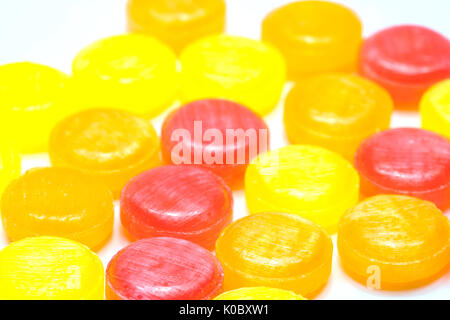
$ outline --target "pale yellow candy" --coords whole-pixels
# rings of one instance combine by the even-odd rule
[[[53,300],[104,299],[104,272],[102,263],[98,257],[85,246],[67,239],[52,237],[38,237],[26,239],[12,243],[0,251],[0,300],[33,300],[38,299]]]
[[[292,145],[263,154],[254,160],[247,168],[245,179],[245,191],[248,208],[251,213],[274,212],[281,212],[297,214],[318,224],[331,233],[336,231],[340,216],[348,209],[357,203],[359,194],[359,177],[356,171],[350,163],[338,154],[319,147],[306,145]]]
[[[171,105],[174,100],[177,89],[176,57],[172,50],[158,40],[148,36],[133,34],[115,36],[96,41],[79,52],[73,62],[73,70],[74,78],[80,92],[79,103],[87,107],[102,107],[122,109],[132,113],[148,116],[155,116]]]
[[[9,148],[5,148],[0,145],[0,201],[4,190],[10,181],[19,176],[21,171],[21,164],[20,157],[16,153],[16,152]]]
[[[286,69],[284,59],[276,49],[262,42],[241,37],[226,35],[214,35],[200,40],[188,46],[182,53],[180,58],[182,66],[181,81],[181,99],[185,102],[207,98],[224,98],[240,103],[261,115],[269,113],[277,104],[286,79]]]
[[[67,75],[50,67],[38,64],[26,62],[20,62],[0,66],[0,140],[7,139],[18,151],[28,153],[46,151],[49,134],[55,123],[74,111],[75,106],[69,93]]]
[[[264,287],[247,287],[245,288],[241,288],[225,292],[215,298],[214,300],[307,300],[300,295],[299,295],[291,291],[281,289]]]
[[[437,84],[427,91],[423,97],[421,103],[421,108],[420,108],[422,119],[422,128],[433,131],[450,138],[450,78]]]

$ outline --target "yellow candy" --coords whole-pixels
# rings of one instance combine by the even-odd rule
[[[0,198],[5,188],[9,182],[20,175],[21,169],[21,163],[20,158],[12,149],[6,148],[0,150]]]
[[[104,299],[104,272],[102,263],[98,257],[86,247],[78,243],[66,239],[54,237],[36,237],[14,242],[0,251],[0,300],[59,300]]]
[[[437,84],[425,93],[421,102],[421,108],[422,124],[423,128],[436,132],[450,138],[450,78]]]
[[[169,45],[178,53],[188,44],[199,38],[212,34],[224,32],[225,24],[225,0],[220,0],[129,0],[127,7],[128,31],[151,35],[156,37]]]
[[[297,214],[318,224],[331,233],[336,231],[340,216],[348,209],[357,203],[359,191],[359,177],[356,171],[349,162],[339,155],[335,153],[319,147],[303,145],[291,145],[262,155],[255,159],[248,167],[245,178],[245,191],[248,208],[251,213],[270,212],[284,212]]]
[[[21,62],[0,66],[0,136],[7,137],[14,145],[17,150],[25,153],[46,151],[49,133],[55,123],[72,112],[74,108],[72,100],[68,94],[68,75],[47,66],[26,62]]]
[[[247,287],[228,291],[218,296],[213,300],[307,300],[299,295],[291,291],[281,289],[264,287]]]
[[[181,97],[184,102],[207,98],[224,98],[240,103],[261,115],[269,113],[277,105],[285,80],[285,63],[280,53],[275,49],[261,42],[241,37],[225,35],[217,35],[201,39],[187,47],[181,54],[182,73],[181,78]]]
[[[105,107],[122,109],[134,113],[149,116],[154,116],[160,113],[173,102],[177,89],[176,58],[174,53],[166,46],[154,38],[136,34],[134,35],[119,35],[103,39],[93,43],[78,53],[73,63],[73,73],[80,93],[81,105],[91,107]]]

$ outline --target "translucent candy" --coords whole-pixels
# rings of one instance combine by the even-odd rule
[[[211,34],[222,33],[225,27],[225,0],[152,0],[129,0],[127,8],[128,26],[128,31],[141,33],[156,37],[170,46],[174,51],[178,53],[187,45],[197,39]]]
[[[209,300],[221,293],[223,282],[223,270],[219,263],[212,253],[197,245],[185,240],[173,238],[160,237],[137,241],[117,253],[110,262],[106,271],[106,299],[125,300]]]
[[[262,26],[262,39],[278,48],[283,54],[287,62],[289,79],[298,80],[309,74],[338,71],[347,72],[355,71],[357,67],[357,59],[362,39],[362,27],[359,19],[354,12],[338,4],[324,1],[298,1],[283,6],[271,12],[264,20]]]
[[[159,152],[159,139],[152,125],[148,120],[135,116],[123,111],[110,109],[91,109],[76,114],[60,122],[52,131],[50,140],[49,151],[52,164],[56,166],[76,168],[106,184],[113,193],[114,197],[118,198],[123,187],[130,179],[140,173],[158,165],[161,163]]]
[[[85,246],[66,239],[54,237],[34,237],[15,242],[0,251],[0,299],[5,300],[82,300],[93,299],[97,300],[104,299],[104,272],[101,260]]]
[[[285,83],[285,65],[283,57],[277,50],[261,42],[241,37],[226,35],[216,35],[201,39],[186,47],[180,58],[182,66],[181,81],[181,98],[183,102],[189,102],[200,99],[215,98],[222,98],[231,100],[242,104],[261,115],[265,115],[272,111],[277,104],[283,87]]]
[[[385,131],[371,137],[362,143],[357,152],[355,160],[355,166],[360,173],[361,181],[361,194],[366,197],[381,194],[402,194],[412,196],[433,202],[442,210],[450,209],[450,142],[446,138],[425,130],[413,128],[398,128]]]
[[[167,117],[163,125],[161,138],[162,142],[162,151],[164,159],[169,163],[179,163],[200,165],[211,170],[223,178],[228,185],[235,189],[243,187],[245,170],[249,162],[259,153],[265,152],[269,147],[269,134],[268,127],[260,117],[243,106],[230,101],[214,99],[196,101],[186,105],[177,110]]]
[[[409,25],[401,25],[388,28],[378,32],[367,39],[362,47],[360,57],[360,71],[362,75],[377,82],[389,91],[398,107],[416,108],[422,95],[429,87],[446,78],[450,77],[450,41],[442,35],[425,27]]]
[[[246,287],[225,292],[215,298],[214,300],[306,300],[301,296],[294,293],[295,292],[285,290],[272,288],[262,287]]]
[[[224,290],[231,290],[246,287],[264,286],[289,290],[309,298],[314,297],[326,283],[331,271],[332,254],[333,246],[330,238],[323,229],[313,223],[294,214],[274,213],[262,213],[248,216],[235,222],[227,227],[216,243],[216,255],[224,269]]]
[[[421,110],[422,124],[423,128],[436,132],[450,138],[450,79],[448,79],[439,83],[431,88],[423,97],[421,103]]]
[[[67,238],[84,244],[93,249],[99,249],[112,233],[114,214],[112,194],[107,187],[96,180],[83,174],[77,170],[65,168],[37,168],[29,171],[18,179],[10,183],[3,195],[1,209],[3,226],[10,241],[14,241],[33,236],[57,236]]]
[[[379,131],[389,128],[393,105],[392,100],[387,92],[376,84],[354,75],[336,74],[324,74],[310,77],[300,81],[289,94],[285,104],[284,122],[289,141],[294,144],[307,144],[318,145],[341,154],[347,159],[353,161],[356,150],[361,142],[369,136]]]
[[[191,166],[162,166],[147,171],[132,179],[123,190],[121,198],[121,220],[124,227],[132,238],[137,239],[148,238],[158,236],[165,236],[186,239],[202,246],[212,251],[216,241],[223,228],[232,221],[233,200],[231,191],[225,184],[222,179],[208,170]]]
[[[133,34],[135,35],[119,35],[96,41],[79,52],[73,62],[74,81],[82,94],[78,95],[77,103],[85,107],[98,107],[115,108],[146,116],[152,117],[157,115],[171,105],[174,100],[177,89],[176,56],[168,47],[151,37]]]
[[[293,145],[269,152],[260,156],[250,164],[246,172],[245,183],[245,191],[248,209],[251,213],[270,212],[284,212],[297,214],[318,224],[331,233],[336,231],[338,221],[341,215],[358,201],[359,187],[359,178],[357,173],[350,163],[337,154],[319,147],[302,145]]]
[[[0,147],[0,199],[6,186],[7,186],[9,182],[20,175],[21,171],[21,159],[13,149],[8,148]],[[0,202],[1,204],[1,199]]]
[[[375,289],[404,289],[414,287],[428,283],[440,275],[450,261],[450,225],[448,219],[430,202],[410,197],[391,195],[380,195],[365,200],[347,212],[342,218],[339,224],[338,245],[341,263],[349,274],[357,280]]]
[[[0,66],[0,142],[7,138],[8,145],[13,145],[17,151],[27,153],[47,151],[47,144],[49,135],[52,128],[58,121],[76,110],[70,94],[67,75],[50,67],[38,64],[26,62],[21,62]]]

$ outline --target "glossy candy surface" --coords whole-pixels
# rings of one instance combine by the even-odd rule
[[[442,271],[450,263],[450,225],[448,219],[430,202],[411,197],[391,195],[380,195],[365,200],[347,212],[342,218],[339,224],[338,239],[338,246],[341,263],[351,276],[365,284],[379,285],[383,289],[405,289],[428,283]],[[375,277],[370,279],[370,275]]]
[[[215,298],[214,300],[305,300],[302,296],[298,295],[291,291],[280,289],[264,287],[246,287],[225,292]]]
[[[357,152],[355,160],[355,166],[361,175],[361,192],[363,196],[370,196],[378,194],[401,194],[408,195],[434,202],[442,211],[450,208],[450,142],[446,138],[425,130],[413,128],[398,128],[385,131],[371,137],[362,143]]]
[[[84,244],[92,249],[98,249],[105,242],[112,232],[114,216],[113,199],[111,192],[107,187],[96,180],[73,169],[51,167],[53,168],[38,168],[30,170],[26,174],[10,183],[2,196],[1,210],[3,226],[10,241],[14,241],[33,236],[57,236],[67,238]]]
[[[10,181],[19,176],[21,171],[21,160],[14,150],[9,148],[3,148],[3,146],[0,150],[0,200],[6,186],[8,185]],[[1,199],[0,202],[1,204]]]
[[[223,282],[223,271],[218,261],[211,252],[197,245],[185,240],[173,238],[160,237],[137,241],[117,253],[110,262],[106,271],[106,299],[133,300],[209,300],[221,293]]]
[[[38,64],[26,62],[21,62],[0,66],[0,141],[6,136],[18,151],[26,153],[42,152],[47,150],[48,137],[52,128],[60,119],[74,111],[67,87],[68,79],[67,75],[50,67]]]
[[[91,251],[86,247],[80,244],[66,239],[54,237],[34,237],[12,243],[0,251],[0,299],[11,300],[69,300],[104,299],[104,272],[101,260]]]
[[[297,83],[288,96],[285,104],[284,123],[289,141],[294,144],[309,144],[321,146],[336,152],[353,161],[355,152],[362,140],[377,132],[388,128],[393,108],[392,100],[387,92],[376,84],[354,75],[336,74],[324,74],[310,77]]]
[[[270,212],[285,212],[297,214],[318,224],[331,233],[336,231],[337,224],[341,215],[358,201],[359,185],[359,178],[357,173],[350,163],[337,154],[319,147],[302,145],[292,145],[266,153],[254,160],[247,169],[245,179],[245,192],[248,209],[251,213]]]
[[[341,5],[324,1],[298,1],[283,6],[271,12],[264,20],[262,26],[262,39],[278,48],[286,58],[289,78],[297,80],[309,74],[335,71],[350,72],[356,70],[358,53],[362,39],[362,27],[359,19],[354,12]]]
[[[162,151],[165,161],[177,164],[181,163],[200,165],[211,170],[224,179],[227,184],[234,188],[242,187],[246,166],[257,154],[269,149],[269,138],[268,127],[260,117],[243,106],[227,100],[210,99],[196,101],[186,105],[177,110],[167,117],[163,125],[161,138],[162,142]],[[232,134],[236,134],[236,140]]]
[[[423,97],[421,101],[421,109],[422,125],[424,129],[433,131],[443,135],[450,139],[450,79],[448,79],[439,83],[431,88]]]
[[[177,87],[176,58],[173,52],[158,40],[151,37],[136,34],[132,35],[120,35],[107,38],[94,42],[79,52],[75,58],[72,67],[75,80],[81,92],[77,102],[86,107],[98,107],[115,108],[150,117],[155,116],[171,105],[175,97]]]
[[[277,50],[259,41],[241,37],[226,35],[215,35],[197,41],[185,48],[180,57],[182,66],[181,81],[181,101],[186,102],[208,98],[222,98],[231,100],[242,104],[261,115],[268,114],[277,104],[283,87],[285,83],[285,64],[283,58]]]
[[[332,243],[330,238],[323,229],[313,223],[294,214],[274,213],[262,213],[248,216],[235,222],[227,227],[216,243],[216,255],[225,270],[224,290],[230,290],[245,287],[264,286],[289,290],[307,297],[312,297],[326,284],[331,271]]]
[[[76,168],[106,184],[110,189],[115,197],[118,198],[123,187],[131,178],[142,172],[160,164],[159,147],[159,140],[153,127],[148,120],[135,116],[123,111],[110,109],[92,109],[75,114],[60,122],[52,131],[50,140],[49,153],[52,164],[58,166]]]
[[[232,221],[233,198],[231,192],[222,179],[208,170],[191,166],[175,166],[171,165],[158,167],[145,172],[134,178],[123,189],[120,206],[122,224],[132,238],[137,239],[164,236],[186,239],[202,246],[212,251],[216,241],[223,228]]]
[[[143,33],[157,38],[172,47],[174,51],[178,53],[188,44],[199,38],[212,34],[223,32],[225,27],[225,0],[129,0],[127,8],[128,30],[131,32]]]
[[[409,25],[401,25],[382,30],[369,37],[362,46],[360,57],[360,71],[362,75],[377,82],[389,91],[398,107],[416,108],[423,93],[432,85],[450,76],[450,41],[442,35],[425,27]]]

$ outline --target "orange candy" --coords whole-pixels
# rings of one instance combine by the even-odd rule
[[[331,271],[331,265],[333,246],[330,238],[323,229],[311,222],[294,214],[276,213],[262,213],[248,216],[235,222],[226,228],[216,243],[216,255],[224,268],[224,291],[245,287],[262,286],[289,290],[306,297],[311,298],[326,284]]]
[[[367,199],[348,211],[340,220],[338,236],[338,248],[342,264],[346,271],[357,280],[374,288],[389,289],[402,289],[414,287],[430,282],[442,272],[450,262],[450,222],[435,205],[427,201],[405,196],[389,195],[381,195]]]
[[[123,111],[110,109],[93,109],[78,113],[60,122],[53,130],[50,137],[49,154],[53,165],[76,168],[106,184],[113,193],[114,197],[118,198],[123,187],[130,179],[140,173],[160,164],[159,147],[159,139],[152,125],[148,120],[135,116]]]
[[[362,27],[359,19],[354,12],[341,5],[324,1],[298,1],[283,6],[270,13],[263,22],[262,29],[262,39],[272,44],[282,52],[286,59],[288,67],[288,75],[290,79],[299,79],[308,74],[335,71],[351,72],[356,71],[359,49],[362,42]]]
[[[390,121],[393,108],[393,102],[388,92],[376,84],[361,77],[353,75],[337,74],[323,74],[307,78],[299,82],[288,95],[285,105],[284,121],[289,141],[295,144],[308,144],[317,145],[339,153],[347,159],[353,161],[356,150],[364,139],[379,131],[389,128]]]
[[[225,0],[129,0],[127,8],[128,28],[130,32],[144,33],[158,38],[173,48],[178,53],[188,44],[199,38],[212,34],[223,32],[225,27]]]
[[[30,170],[26,174],[10,183],[3,194],[1,209],[3,225],[6,233],[10,241],[16,241],[27,237],[44,236],[57,236],[67,238],[82,243],[93,249],[99,249],[112,233],[114,214],[112,194],[107,187],[94,179],[81,173],[77,170],[65,168],[54,168],[39,168]]]

